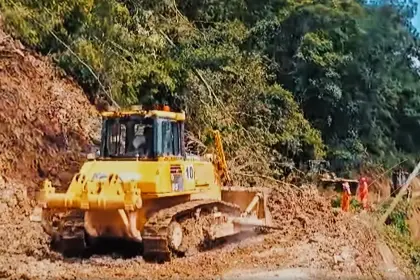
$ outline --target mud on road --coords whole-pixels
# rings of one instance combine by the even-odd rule
[[[315,188],[309,188],[299,191],[283,188],[279,188],[273,192],[270,204],[276,223],[284,229],[267,234],[255,236],[188,257],[180,258],[164,264],[147,263],[139,256],[132,258],[124,258],[116,254],[94,255],[88,259],[66,259],[49,249],[49,239],[42,229],[39,223],[30,222],[29,217],[34,204],[32,200],[25,196],[26,186],[18,183],[0,181],[0,207],[3,213],[0,219],[0,278],[13,279],[124,279],[128,278],[151,279],[193,279],[202,278],[207,279],[234,278],[250,270],[278,271],[279,269],[290,268],[306,269],[318,275],[337,275],[366,276],[370,278],[382,278],[380,254],[376,246],[376,235],[363,224],[352,218],[339,213],[332,212],[328,202],[318,195]]]

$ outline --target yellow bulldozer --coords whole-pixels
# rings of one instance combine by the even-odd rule
[[[200,250],[200,246],[243,232],[272,226],[271,216],[267,204],[269,189],[263,188],[248,188],[233,186],[227,167],[219,131],[214,131],[215,145],[213,153],[203,157],[187,154],[184,139],[185,112],[173,112],[166,106],[151,110],[145,110],[140,106],[133,106],[127,109],[110,110],[102,113],[102,127],[100,148],[98,152],[89,154],[79,173],[75,174],[66,192],[58,193],[47,178],[44,182],[38,198],[42,212],[42,224],[51,237],[52,243],[65,256],[80,255],[96,238],[114,238],[132,241],[142,245],[143,257],[163,261],[170,260],[172,256],[185,254],[189,249]]]

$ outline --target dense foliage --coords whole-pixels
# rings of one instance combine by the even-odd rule
[[[172,106],[186,110],[189,118],[188,128],[202,143],[208,140],[210,127],[222,130],[230,158],[243,166],[250,162],[258,163],[246,168],[260,168],[262,173],[274,169],[287,158],[297,162],[325,156],[334,161],[336,167],[351,168],[367,160],[393,165],[402,157],[416,158],[420,150],[420,88],[418,65],[419,50],[415,32],[408,23],[416,8],[414,4],[401,4],[397,1],[388,1],[320,0],[176,0],[172,1],[130,0],[70,0],[56,1],[0,0],[0,4],[6,28],[25,43],[43,53],[50,54],[62,68],[77,79],[91,98],[106,93],[121,104],[167,102]]]

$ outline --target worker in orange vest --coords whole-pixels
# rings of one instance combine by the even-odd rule
[[[341,209],[346,212],[348,212],[350,207],[350,203],[351,193],[350,187],[348,182],[344,182],[342,185],[343,187],[343,191],[341,203]]]
[[[357,190],[357,194],[359,202],[362,204],[363,208],[363,209],[367,209],[368,205],[367,203],[368,201],[368,188],[367,179],[364,177],[363,177],[359,180],[359,184]]]

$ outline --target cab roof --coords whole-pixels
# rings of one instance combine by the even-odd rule
[[[154,117],[170,119],[178,121],[185,121],[185,112],[173,112],[165,110],[143,110],[141,107],[137,106],[132,106],[131,108],[123,109],[117,109],[113,110],[113,109],[101,113],[102,117],[109,118],[116,118],[128,116],[132,116],[137,115],[135,116]]]

